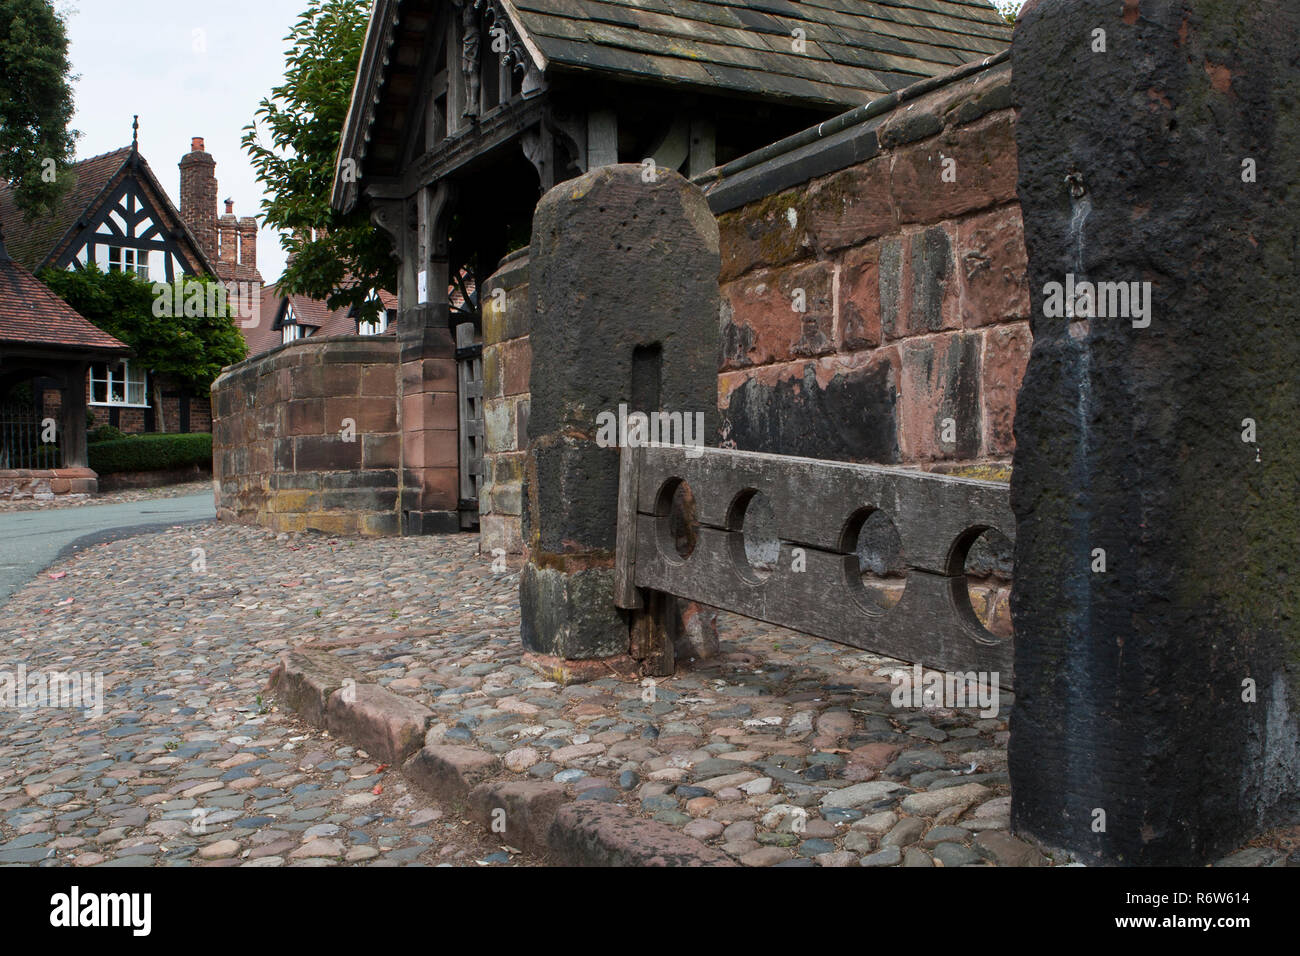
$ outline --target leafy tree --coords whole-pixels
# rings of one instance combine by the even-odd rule
[[[1025,0],[992,0],[993,4],[1000,14],[1009,22],[1014,23],[1016,20]]]
[[[135,350],[136,360],[153,373],[153,398],[160,430],[164,430],[159,375],[174,378],[197,394],[205,393],[222,369],[247,357],[246,344],[234,321],[235,304],[226,300],[222,286],[210,278],[187,277],[173,285],[152,283],[129,272],[102,272],[92,265],[84,270],[44,270],[39,278],[84,317]],[[219,303],[219,308],[209,308],[208,303]]]
[[[364,0],[313,0],[288,35],[285,81],[260,103],[255,121],[244,128],[243,144],[269,196],[260,206],[266,223],[282,232],[291,259],[280,282],[286,291],[328,301],[332,308],[350,304],[371,312],[380,305],[371,290],[396,286],[396,269],[388,237],[372,225],[363,209],[341,217],[329,207],[338,150],[372,5]],[[269,132],[269,145],[259,139],[259,124]]]
[[[68,44],[65,24],[49,0],[0,0],[0,179],[15,183],[15,201],[29,219],[48,212],[67,188],[76,134],[68,129],[74,111],[69,73]]]

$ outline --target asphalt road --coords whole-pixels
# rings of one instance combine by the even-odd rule
[[[94,505],[38,511],[26,511],[0,515],[0,603],[67,552],[129,535],[164,529],[172,526],[216,519],[213,498],[210,492],[190,496],[106,505]]]

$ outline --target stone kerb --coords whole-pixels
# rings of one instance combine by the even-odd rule
[[[598,440],[598,415],[626,410],[649,412],[661,410],[699,416],[703,436],[715,434],[719,250],[717,224],[701,192],[673,171],[626,165],[605,167],[553,188],[538,204],[533,223],[528,297],[532,356],[526,470],[524,478],[523,531],[527,560],[521,575],[522,638],[530,652],[577,661],[628,654],[629,624],[613,607],[613,568],[619,468],[618,449]]]

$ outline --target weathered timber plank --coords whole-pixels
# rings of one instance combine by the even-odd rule
[[[631,656],[641,662],[641,672],[643,676],[671,676],[675,669],[675,653],[673,637],[670,628],[678,613],[677,599],[666,593],[655,591],[647,591],[642,608],[633,612],[632,617],[630,648]]]
[[[688,458],[682,448],[644,448],[639,477],[638,511],[651,514],[658,490],[667,479],[678,476],[688,482],[696,501],[696,516],[702,525],[725,529],[734,500],[747,489],[754,489],[766,496],[775,517],[778,537],[783,541],[831,552],[854,551],[852,542],[841,548],[841,537],[853,513],[865,507],[883,509],[900,533],[906,565],[939,574],[960,575],[960,551],[955,545],[963,536],[976,537],[978,529],[994,528],[1014,541],[1015,521],[1008,504],[1008,485],[896,469],[721,449],[704,449],[701,457]]]
[[[635,586],[635,572],[637,525],[637,478],[640,449],[624,446],[620,451],[620,466],[616,530],[617,538],[615,569],[614,602],[616,607],[627,609],[637,609],[643,607],[640,593]]]
[[[706,526],[700,528],[695,550],[687,560],[679,558],[650,515],[638,516],[636,582],[639,587],[653,589],[889,657],[945,670],[998,672],[1003,686],[1013,686],[1012,640],[998,641],[982,629],[966,601],[961,600],[965,578],[910,570],[902,599],[888,611],[874,607],[850,579],[857,574],[857,558],[805,546],[806,571],[794,571],[790,544],[783,544],[776,568],[764,579],[738,569],[744,560],[742,535]]]

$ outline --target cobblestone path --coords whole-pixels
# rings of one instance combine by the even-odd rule
[[[25,712],[0,706],[0,864],[163,865],[504,864],[512,855],[487,841],[485,834],[407,787],[402,774],[272,708],[260,692],[280,651],[305,638],[341,627],[374,628],[397,623],[402,603],[388,589],[407,580],[412,609],[427,583],[421,570],[435,543],[431,538],[403,548],[396,541],[337,547],[325,543],[276,541],[249,529],[202,527],[136,537],[93,548],[48,571],[9,601],[0,628],[0,673],[103,672],[103,716],[90,720],[82,710],[42,707]]]
[[[1052,863],[1010,834],[1005,750],[1010,696],[1004,691],[999,712],[893,706],[891,676],[907,665],[725,615],[722,654],[650,686],[613,677],[565,687],[524,666],[518,634],[517,574],[476,553],[475,536],[343,540],[209,524],[97,545],[45,573],[10,599],[0,626],[0,670],[103,672],[103,716],[93,720],[71,709],[0,710],[0,863],[209,865],[456,864],[506,865],[532,862],[408,787],[400,773],[277,710],[261,689],[282,651],[294,645],[327,650],[370,679],[435,710],[428,741],[472,745],[499,755],[510,777],[561,782],[576,799],[616,802],[712,844],[748,866],[941,866]],[[1294,833],[1241,850],[1230,862],[1239,865],[1284,865]]]

